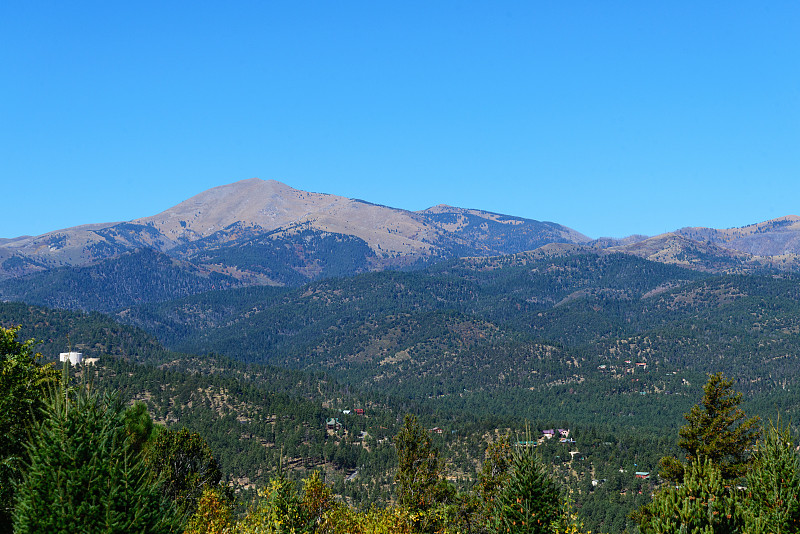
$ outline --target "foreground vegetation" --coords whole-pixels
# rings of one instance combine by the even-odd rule
[[[4,497],[0,526],[14,532],[157,532],[213,533],[326,532],[405,533],[582,532],[586,530],[571,504],[573,491],[563,483],[545,446],[534,447],[529,433],[522,439],[499,433],[481,453],[481,468],[470,484],[447,478],[448,465],[430,430],[415,416],[405,415],[388,445],[396,456],[387,499],[374,499],[372,507],[358,506],[326,481],[324,471],[309,468],[301,481],[291,477],[281,452],[276,470],[269,474],[252,501],[226,481],[216,455],[201,432],[155,424],[144,402],[129,404],[99,385],[101,376],[84,371],[78,379],[41,361],[32,341],[18,341],[18,327],[0,329],[1,364],[0,419],[4,435],[0,452],[0,489]],[[663,457],[659,468],[663,482],[632,517],[641,533],[714,532],[780,533],[800,531],[800,465],[791,432],[777,422],[762,429],[759,420],[744,416],[732,381],[717,373],[704,386],[702,400],[686,414],[686,423],[679,432],[679,454]]]

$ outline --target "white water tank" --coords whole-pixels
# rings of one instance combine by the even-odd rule
[[[65,353],[60,353],[59,358],[61,362],[69,361],[72,366],[79,364],[82,361],[83,357],[82,353],[78,352],[67,352]]]

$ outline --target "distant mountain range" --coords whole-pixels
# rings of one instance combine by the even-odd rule
[[[352,271],[378,270],[443,257],[504,254],[533,249],[551,242],[584,243],[591,241],[586,236],[558,224],[441,205],[416,213],[332,195],[300,191],[276,181],[253,178],[205,191],[157,215],[127,222],[86,225],[34,236],[0,241],[0,277],[9,278],[66,266],[80,267],[142,248],[152,249],[193,263],[205,271],[222,273],[247,283],[286,284],[295,281],[278,266],[270,266],[271,260],[288,261],[301,280],[313,279],[326,272],[327,255],[341,256],[344,249]]]
[[[338,196],[297,190],[276,181],[253,178],[207,190],[157,215],[126,222],[91,224],[38,235],[0,240],[0,298],[71,308],[109,310],[144,302],[157,302],[210,290],[252,285],[298,286],[313,280],[390,269],[419,267],[448,258],[500,256],[539,249],[546,255],[586,249],[617,252],[709,272],[749,272],[767,269],[794,271],[800,269],[800,217],[790,216],[736,229],[685,228],[661,236],[595,240],[560,224],[443,205],[416,212],[392,208]]]
[[[685,228],[679,229],[676,233],[694,240],[706,240],[723,247],[759,256],[776,256],[800,253],[800,217],[792,215],[742,227],[721,230],[698,227]]]

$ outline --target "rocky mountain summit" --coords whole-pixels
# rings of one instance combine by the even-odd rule
[[[64,267],[85,267],[141,249],[150,249],[193,264],[204,273],[213,272],[248,283],[285,285],[298,283],[326,275],[340,275],[401,266],[449,257],[498,255],[533,249],[549,243],[586,243],[590,238],[559,224],[441,205],[417,213],[334,195],[301,191],[276,181],[253,178],[214,188],[199,194],[159,214],[126,222],[93,224],[52,232],[38,236],[12,239],[0,243],[0,279],[14,278]]]
[[[701,227],[689,227],[680,229],[676,233],[694,240],[708,241],[725,248],[736,250],[757,256],[777,256],[787,254],[800,254],[800,216],[791,215],[741,227],[721,230]]]
[[[209,291],[252,285],[297,286],[319,279],[350,276],[364,272],[421,267],[445,259],[471,257],[503,257],[533,250],[536,257],[559,257],[572,254],[624,254],[701,271],[719,273],[748,273],[769,270],[800,271],[800,217],[790,216],[735,229],[685,228],[655,237],[636,235],[621,239],[605,238],[594,240],[560,224],[444,205],[413,212],[329,194],[301,191],[279,182],[253,178],[207,190],[161,213],[129,221],[85,225],[39,235],[0,240],[0,298],[68,308],[112,311],[129,305],[163,301]]]

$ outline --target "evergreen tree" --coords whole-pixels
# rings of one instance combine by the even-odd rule
[[[177,532],[180,526],[173,508],[161,495],[158,486],[150,481],[146,468],[127,440],[121,403],[115,397],[99,394],[82,385],[74,390],[53,388],[45,403],[45,417],[36,426],[28,446],[29,462],[22,482],[19,487],[14,514],[14,531],[18,533],[71,533],[75,532],[114,533],[146,532],[151,533]]]
[[[683,483],[679,486],[665,485],[655,496],[652,502],[641,509],[638,516],[639,527],[641,534],[681,534],[686,533],[709,534],[736,534],[749,531],[743,530],[744,524],[741,498],[736,489],[726,486],[719,467],[707,459],[702,461],[695,461],[686,469]]]
[[[10,532],[12,505],[14,501],[14,486],[20,479],[23,472],[26,441],[29,433],[37,420],[41,419],[41,405],[47,388],[57,380],[58,374],[50,365],[40,365],[41,354],[33,353],[34,340],[19,342],[16,338],[20,327],[10,328],[0,327],[0,533]]]
[[[217,486],[222,476],[217,462],[207,442],[198,434],[185,429],[171,430],[161,430],[145,449],[145,462],[155,479],[164,481],[161,487],[164,495],[175,502],[182,514],[192,515],[196,510],[198,501],[205,489]]]
[[[688,463],[708,459],[719,468],[723,480],[731,481],[744,476],[750,463],[749,454],[760,435],[757,417],[747,418],[739,407],[743,394],[733,391],[733,381],[724,377],[721,372],[710,376],[703,389],[704,393],[701,403],[694,406],[685,417],[688,423],[679,430],[679,445],[685,452],[687,465],[673,456],[661,459],[661,476],[667,480],[677,483],[681,482]]]
[[[397,494],[399,503],[411,510],[418,511],[430,510],[435,504],[437,499],[437,490],[440,480],[441,465],[438,450],[433,447],[428,433],[424,430],[415,416],[405,415],[404,428],[393,438],[398,458],[398,468],[395,479],[397,486]]]
[[[395,477],[398,500],[401,506],[411,511],[416,532],[435,532],[440,530],[448,512],[445,507],[456,500],[455,488],[441,477],[442,465],[438,451],[432,444],[428,433],[424,430],[415,416],[406,415],[403,427],[395,437],[394,442],[398,458],[398,469]]]
[[[513,452],[508,479],[497,494],[493,515],[493,522],[497,533],[554,533],[558,527],[561,508],[561,489],[545,469],[541,461],[531,447],[520,447]]]
[[[764,437],[759,443],[754,456],[753,467],[747,474],[747,488],[748,500],[746,510],[747,532],[780,534],[800,532],[800,460],[796,451],[788,428],[781,429],[779,425],[769,425]]]
[[[137,402],[126,409],[123,414],[123,420],[125,425],[126,433],[131,447],[135,452],[139,453],[147,442],[151,439],[154,431],[154,424],[145,404],[142,402]]]

